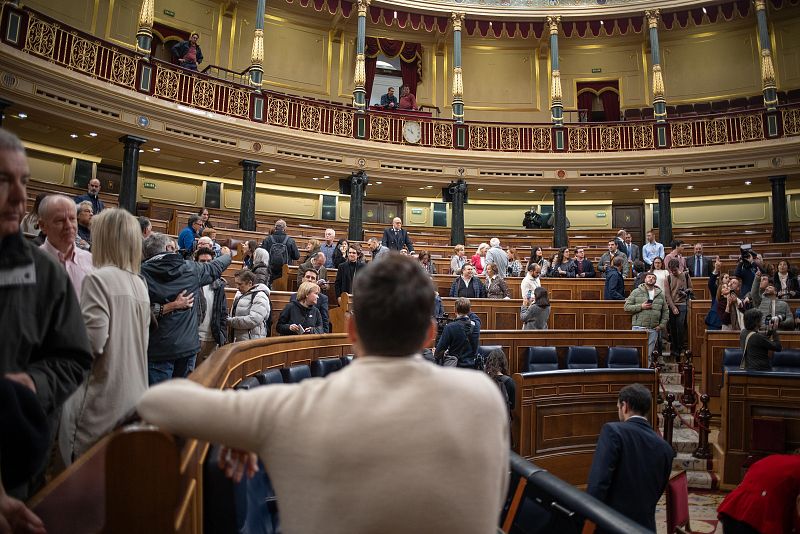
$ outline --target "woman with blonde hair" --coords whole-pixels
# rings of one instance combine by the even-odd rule
[[[309,238],[306,245],[305,249],[306,255],[301,263],[307,262],[314,255],[321,250],[321,243],[318,239],[314,238]]]
[[[459,244],[454,247],[454,253],[451,259],[451,274],[455,275],[460,274],[463,267],[467,262],[467,259],[465,255],[465,249],[464,245]]]
[[[476,274],[480,275],[483,273],[485,266],[485,258],[486,252],[489,248],[489,245],[486,243],[481,243],[476,250],[476,254],[472,256],[472,263],[475,268]]]
[[[147,354],[150,320],[150,302],[146,284],[139,274],[142,257],[142,235],[138,220],[124,209],[104,209],[92,219],[93,246],[92,258],[95,269],[87,275],[82,284],[81,308],[94,358],[90,375],[64,404],[59,433],[59,444],[64,461],[69,465],[116,425],[133,408],[148,386]]]
[[[316,306],[319,296],[320,288],[318,284],[310,282],[303,282],[299,287],[295,299],[290,301],[284,308],[281,313],[276,326],[277,332],[282,335],[305,334],[320,334],[324,333],[323,321],[319,310]]]

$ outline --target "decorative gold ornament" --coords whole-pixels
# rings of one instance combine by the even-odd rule
[[[453,129],[452,124],[441,122],[434,123],[434,132],[433,141],[435,146],[442,147],[452,147],[453,141]]]
[[[459,100],[463,98],[463,86],[462,67],[453,67],[453,85],[452,87],[453,99],[459,99]]]
[[[558,25],[560,22],[560,16],[546,16],[546,23],[549,29],[550,35],[558,35]]]
[[[320,128],[321,120],[321,109],[314,105],[304,105],[301,106],[300,126],[302,130],[318,132]]]
[[[763,89],[776,89],[776,84],[775,73],[771,56],[771,50],[764,48],[761,52],[761,61],[762,79]]]
[[[620,149],[621,141],[620,131],[619,127],[614,126],[612,127],[602,127],[600,132],[601,150],[608,151],[616,151]]]
[[[657,28],[660,16],[660,12],[659,8],[654,10],[645,10],[645,16],[648,23],[648,28]]]
[[[462,25],[465,19],[465,13],[451,12],[451,18],[453,25],[453,31],[462,31]]]
[[[488,148],[488,127],[484,126],[469,126],[470,148],[477,150],[483,149],[484,150]]]
[[[93,43],[83,38],[75,37],[72,44],[70,52],[70,66],[76,70],[91,74],[95,73],[94,72],[97,59],[98,45],[97,41]]]
[[[727,124],[725,119],[713,119],[705,123],[705,144],[722,144],[728,142],[727,129]]]
[[[543,151],[548,152],[552,150],[551,129],[549,128],[543,128],[540,127],[532,129],[532,138],[533,148],[537,151]]]
[[[653,128],[648,125],[638,125],[633,127],[633,148],[638,150],[643,149],[653,148]]]
[[[157,71],[154,95],[167,99],[176,100],[178,97],[178,88],[179,84],[178,73],[169,69],[158,68]]]
[[[559,70],[553,70],[551,78],[551,98],[553,105],[560,105],[562,102],[562,90]]]
[[[664,84],[663,80],[661,67],[659,63],[652,66],[653,84],[653,94],[654,100],[664,100],[665,94]]]
[[[246,91],[236,89],[232,89],[229,94],[228,101],[228,110],[231,115],[247,118],[248,117],[250,100],[250,93]]]
[[[361,17],[365,17],[371,0],[357,0],[358,4],[358,16]]]
[[[763,125],[763,120],[761,114],[750,114],[748,115],[743,115],[739,117],[740,127],[742,140],[749,141],[760,140],[764,138]]]
[[[694,142],[692,132],[692,123],[687,121],[685,122],[671,123],[671,138],[673,147],[686,147],[693,146]]]
[[[500,132],[501,150],[507,151],[512,150],[519,150],[519,132],[518,128],[508,127],[501,127]]]
[[[588,147],[589,129],[586,127],[569,128],[569,151],[587,151]]]
[[[370,139],[374,141],[390,141],[390,123],[388,118],[382,117],[375,115],[370,115]]]
[[[31,16],[28,28],[27,36],[24,51],[49,58],[53,57],[55,46],[57,26]]]
[[[788,109],[783,111],[783,119],[784,133],[788,135],[796,135],[800,134],[800,109]]]
[[[288,102],[283,99],[270,97],[268,103],[268,115],[267,115],[269,124],[274,124],[280,126],[286,126],[288,122]]]
[[[197,79],[194,84],[192,98],[192,104],[199,107],[209,109],[213,107],[215,101],[214,94],[214,86],[208,81]]]
[[[254,39],[251,54],[251,67],[260,67],[263,65],[264,51],[264,44],[263,29],[254,29]]]
[[[364,88],[366,80],[365,65],[365,57],[363,53],[361,53],[356,55],[356,62],[354,78],[354,83],[357,88]]]
[[[135,80],[136,69],[138,60],[135,60],[131,57],[115,51],[112,60],[112,67],[110,81],[128,87],[133,87]]]
[[[754,0],[754,6],[756,11],[761,11],[766,9],[766,4],[765,0]]]
[[[347,137],[352,137],[353,133],[353,111],[338,110],[334,110],[333,127],[333,133],[338,136]]]
[[[140,30],[143,28],[147,28],[152,29],[154,20],[154,0],[143,0],[142,3],[139,14],[138,25]]]

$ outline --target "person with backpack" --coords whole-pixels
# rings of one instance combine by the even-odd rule
[[[514,408],[516,393],[516,385],[509,374],[508,367],[508,361],[506,356],[502,349],[496,348],[487,355],[484,368],[485,373],[496,382],[507,405],[509,416],[510,419]]]
[[[299,260],[300,254],[294,239],[290,237],[286,234],[286,222],[280,218],[276,222],[271,234],[262,241],[261,247],[269,252],[269,264],[270,274],[269,285],[271,285],[272,281],[281,277],[283,265]]]
[[[233,329],[233,341],[240,341],[263,338],[269,335],[267,324],[269,320],[271,308],[269,298],[270,289],[264,284],[257,284],[255,276],[251,271],[242,270],[235,274],[235,284],[238,289],[228,319],[228,325]]]
[[[445,326],[434,353],[434,358],[437,362],[441,361],[446,366],[455,366],[472,369],[476,368],[476,356],[478,351],[481,322],[477,315],[471,312],[471,304],[469,299],[464,297],[458,297],[455,302],[456,318]]]

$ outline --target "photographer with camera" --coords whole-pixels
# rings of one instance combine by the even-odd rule
[[[759,310],[765,318],[765,322],[773,329],[788,330],[794,330],[794,322],[791,310],[787,302],[778,298],[777,291],[774,284],[767,275],[761,275],[760,270],[753,280],[750,296],[754,308]]]
[[[673,258],[668,262],[669,274],[665,282],[666,288],[665,292],[666,300],[670,310],[669,324],[670,340],[670,353],[677,358],[686,347],[686,322],[688,301],[694,298],[690,277],[687,270],[681,271],[678,259]]]
[[[434,356],[435,362],[443,362],[442,365],[474,369],[478,350],[481,322],[477,315],[471,312],[471,304],[468,298],[458,297],[455,302],[456,318],[444,326],[441,336],[436,345]]]
[[[743,351],[742,363],[739,368],[751,371],[768,371],[772,369],[769,357],[769,351],[781,352],[782,348],[777,331],[773,326],[774,321],[766,321],[760,309],[753,308],[744,312],[744,329],[740,335],[740,345]]]
[[[756,272],[761,264],[761,257],[752,249],[750,245],[742,245],[740,248],[741,257],[736,266],[734,276],[742,279],[742,288],[750,288],[756,275]]]

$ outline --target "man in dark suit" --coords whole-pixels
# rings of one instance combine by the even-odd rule
[[[576,250],[576,254],[573,261],[575,268],[573,269],[576,277],[585,278],[594,278],[596,275],[592,262],[589,260],[585,259],[585,253],[584,248],[578,247]]]
[[[694,245],[694,254],[692,257],[686,258],[687,267],[689,270],[691,276],[700,277],[708,277],[712,270],[711,267],[712,262],[711,259],[703,255],[703,245],[699,243]]]
[[[474,275],[474,267],[470,264],[463,265],[461,276],[457,276],[452,283],[449,296],[452,297],[483,298],[487,297],[485,285]]]
[[[405,245],[409,253],[413,252],[414,248],[406,230],[402,229],[402,220],[398,217],[394,217],[392,224],[392,228],[385,228],[382,239],[382,244],[391,250],[402,251]]]
[[[589,477],[587,492],[629,518],[652,530],[656,531],[655,516],[655,507],[667,484],[675,454],[671,446],[658,435],[646,417],[650,411],[652,400],[650,390],[639,384],[633,384],[620,389],[617,406],[620,422],[606,423],[602,428],[598,441]]]

